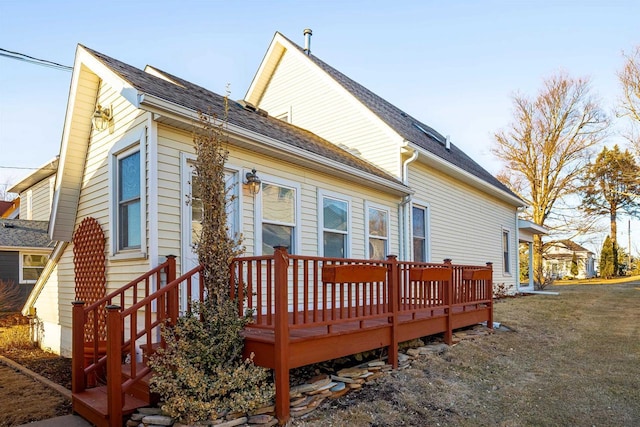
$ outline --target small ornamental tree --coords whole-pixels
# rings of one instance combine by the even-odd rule
[[[601,250],[599,270],[600,277],[605,278],[609,278],[613,276],[615,271],[614,268],[614,249],[613,242],[609,236],[607,236],[604,242]]]
[[[577,256],[575,252],[573,252],[570,269],[570,272],[571,274],[574,278],[578,276],[579,272],[578,265]]]
[[[194,133],[194,141],[197,155],[193,187],[200,188],[203,215],[201,235],[197,247],[200,262],[203,266],[201,273],[205,289],[205,300],[194,304],[194,312],[178,319],[175,325],[165,327],[162,333],[166,343],[166,349],[160,349],[150,362],[155,371],[151,384],[152,390],[160,394],[163,402],[162,409],[180,422],[188,424],[203,423],[217,418],[229,411],[247,412],[253,409],[270,404],[275,392],[267,369],[255,366],[251,359],[242,360],[243,340],[241,332],[250,319],[250,315],[238,316],[238,301],[232,298],[229,286],[229,267],[234,257],[241,253],[240,242],[228,233],[226,206],[230,201],[224,178],[224,165],[228,156],[227,148],[226,117],[220,121],[215,115],[200,113],[199,126]],[[225,97],[225,113],[227,108]]]

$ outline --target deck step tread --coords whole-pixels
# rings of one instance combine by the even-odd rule
[[[95,412],[105,418],[107,418],[108,412],[107,386],[102,386],[84,390],[79,393],[73,393],[73,399],[81,402],[84,406],[92,408]],[[123,413],[126,414],[131,413],[138,408],[149,405],[149,403],[130,395],[125,395],[124,400]]]

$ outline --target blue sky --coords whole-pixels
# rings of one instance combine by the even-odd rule
[[[80,43],[142,69],[147,63],[222,94],[229,83],[232,99],[242,98],[276,30],[303,45],[302,29],[312,28],[311,50],[318,57],[442,133],[494,174],[501,167],[490,152],[494,133],[511,122],[511,96],[516,92],[534,96],[544,78],[561,70],[575,77],[591,77],[593,92],[598,94],[605,109],[612,112],[620,93],[616,73],[623,64],[622,54],[640,43],[640,1],[602,1],[347,1],[316,0],[296,1],[162,1],[111,0],[107,2],[0,0],[0,48],[72,66],[76,45]],[[15,183],[32,171],[26,168],[37,168],[58,154],[71,73],[0,57],[0,186]],[[640,221],[632,224],[636,250],[640,251]],[[620,240],[626,242],[629,235],[621,235]],[[610,144],[623,141],[612,137]]]

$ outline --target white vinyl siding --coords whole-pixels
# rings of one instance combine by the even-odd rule
[[[51,178],[46,178],[35,184],[26,191],[22,192],[20,196],[25,201],[24,208],[20,210],[20,219],[24,219],[40,221],[49,221],[52,201],[52,183]]]
[[[289,121],[298,126],[309,130],[335,144],[357,150],[361,157],[387,171],[396,177],[400,177],[400,146],[402,139],[390,130],[391,129],[310,61],[294,52],[285,51],[264,93],[257,106],[273,114],[279,114],[285,111],[290,111]]]
[[[487,262],[492,262],[494,266],[494,281],[503,282],[507,285],[515,286],[513,275],[505,275],[502,270],[503,258],[501,229],[505,228],[512,230],[516,228],[514,207],[450,177],[421,163],[415,162],[409,167],[409,184],[415,191],[414,198],[429,203],[431,262],[440,262],[446,258],[450,258],[457,264],[483,265]],[[517,259],[513,243],[510,248],[511,260]]]

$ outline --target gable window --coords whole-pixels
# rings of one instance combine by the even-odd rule
[[[30,284],[35,283],[43,271],[48,259],[48,255],[42,254],[20,253],[20,275],[19,279],[20,283]]]
[[[412,207],[412,227],[413,249],[413,260],[417,262],[427,262],[429,258],[428,253],[428,247],[427,232],[428,228],[427,219],[427,207],[415,206]]]
[[[275,246],[287,246],[289,253],[295,253],[296,205],[297,192],[295,188],[269,183],[262,182],[261,203],[262,219],[261,223],[262,243],[262,254],[265,255],[273,254]]]
[[[504,273],[511,273],[510,266],[510,234],[508,230],[503,230],[502,233],[503,260],[503,269]]]
[[[368,258],[382,260],[387,256],[388,252],[389,220],[389,212],[387,209],[370,206],[367,209],[367,219],[366,223],[367,227],[368,247]]]
[[[349,200],[338,195],[328,194],[320,190],[320,210],[319,214],[321,249],[321,255],[326,257],[343,258],[349,256],[350,209]]]

